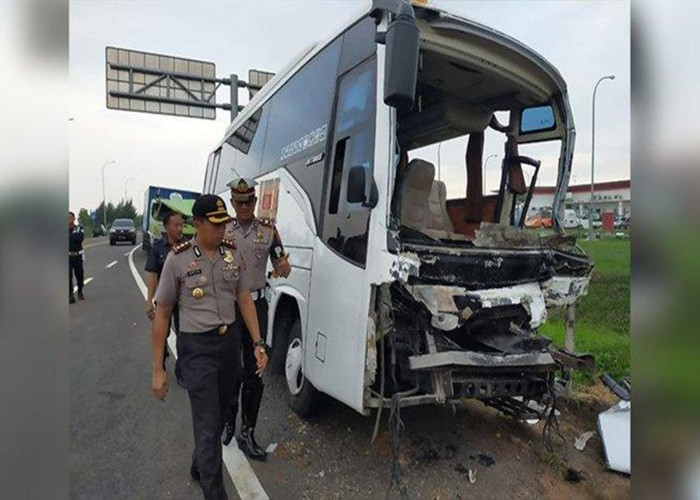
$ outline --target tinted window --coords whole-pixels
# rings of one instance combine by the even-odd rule
[[[376,31],[376,25],[373,19],[369,18],[365,18],[350,29],[343,37],[343,42],[340,66],[340,73],[343,73],[356,65],[366,59],[376,51],[375,35]]]
[[[133,228],[134,224],[132,220],[126,219],[116,219],[113,223],[113,227],[129,228]]]
[[[301,157],[308,157],[325,148],[339,58],[340,40],[336,40],[317,55],[292,77],[271,99],[271,109],[263,159],[263,173],[277,168],[282,165],[290,163]]]
[[[223,146],[219,161],[217,176],[214,192],[219,193],[227,189],[226,184],[236,177],[244,177],[253,179],[259,176],[265,138],[265,131],[269,114],[269,106],[265,105],[254,113],[228,137]]]
[[[328,204],[323,223],[323,238],[328,245],[342,255],[359,264],[364,265],[366,261],[367,237],[370,209],[362,206],[362,202],[356,203],[348,202],[347,190],[349,170],[353,167],[361,167],[365,169],[365,191],[368,200],[373,172],[376,90],[376,65],[374,57],[341,78],[339,89],[333,139],[332,169],[330,173],[328,187]]]

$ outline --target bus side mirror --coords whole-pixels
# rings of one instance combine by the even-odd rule
[[[348,203],[362,203],[362,207],[373,208],[378,204],[378,190],[373,178],[371,179],[370,194],[368,201],[365,193],[366,179],[366,169],[362,166],[354,166],[349,171],[348,175],[347,194],[346,198]]]
[[[420,33],[415,21],[412,8],[405,2],[407,9],[403,9],[388,26],[385,37],[386,50],[384,90],[384,103],[392,107],[406,109],[412,108],[415,96],[419,55],[419,43]]]

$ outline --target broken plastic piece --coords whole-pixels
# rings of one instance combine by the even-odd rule
[[[621,401],[598,416],[598,425],[606,457],[607,464],[610,469],[627,474],[631,474],[631,403],[627,401]]]
[[[575,441],[574,446],[577,450],[582,451],[584,450],[586,445],[588,441],[595,433],[595,431],[588,431],[581,434]]]
[[[476,471],[469,469],[468,474],[468,478],[470,483],[474,484],[476,481]]]
[[[270,443],[266,449],[266,453],[274,453],[278,445],[278,443]]]

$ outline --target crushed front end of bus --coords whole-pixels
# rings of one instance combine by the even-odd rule
[[[563,227],[564,200],[571,170],[575,132],[565,83],[555,68],[524,45],[494,30],[434,9],[416,8],[416,19],[420,32],[420,57],[415,104],[409,109],[397,109],[395,128],[395,166],[391,212],[387,222],[387,248],[395,257],[390,280],[375,283],[365,379],[366,407],[387,406],[392,399],[407,405],[475,398],[519,419],[542,418],[543,409],[552,406],[559,374],[568,369],[591,368],[592,358],[560,350],[537,330],[557,307],[567,312],[568,328],[573,328],[574,304],[586,293],[593,264]],[[464,136],[465,182],[455,189],[453,176],[440,179],[439,168],[425,159],[422,148]],[[528,229],[524,224],[541,170],[557,182],[553,193],[550,228]],[[503,151],[497,190],[484,193],[484,141],[493,136],[502,137]],[[554,165],[521,154],[523,144],[554,143],[560,152]]]

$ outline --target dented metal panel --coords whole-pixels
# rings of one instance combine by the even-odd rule
[[[449,351],[409,357],[409,365],[412,370],[423,370],[454,366],[472,368],[528,368],[546,371],[556,368],[556,363],[549,353],[543,352],[503,355],[464,351]]]
[[[541,284],[545,297],[545,301],[548,308],[555,307],[564,307],[573,304],[582,296],[587,294],[588,285],[590,281],[590,277],[576,277],[554,276]]]

